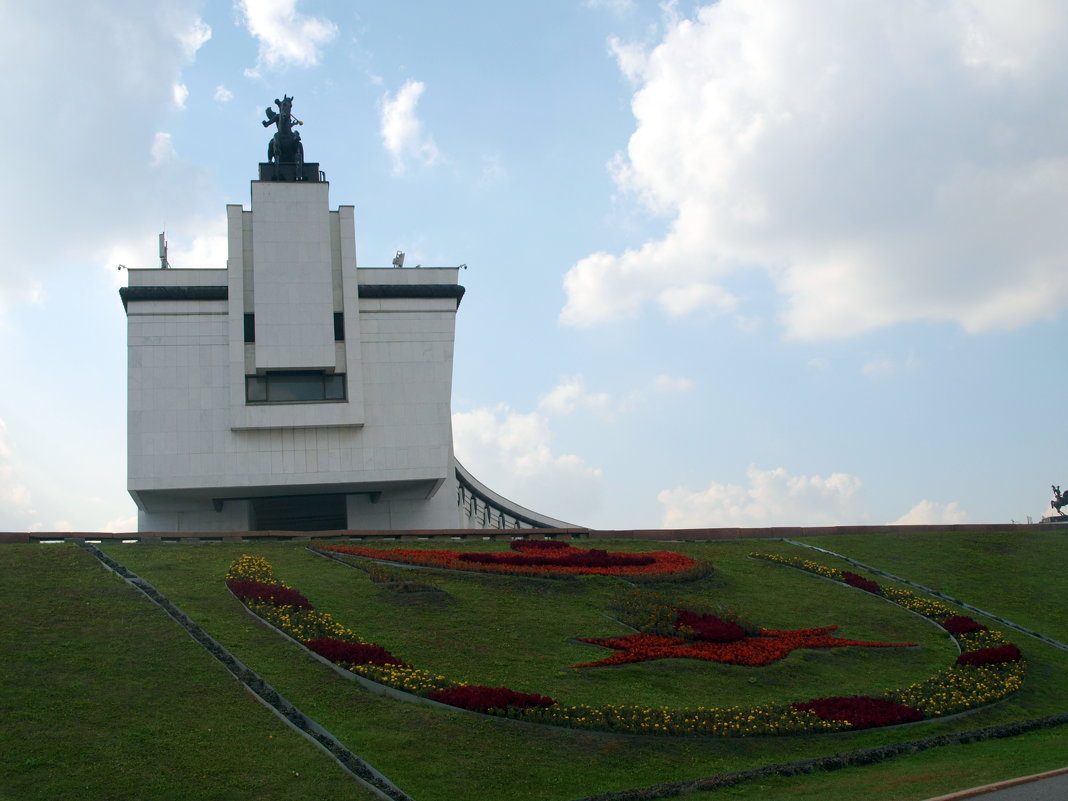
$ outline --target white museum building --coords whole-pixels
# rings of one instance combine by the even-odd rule
[[[128,322],[128,489],[138,508],[140,532],[424,529],[562,527],[569,525],[515,505],[482,486],[455,461],[452,442],[451,403],[455,318],[465,289],[458,284],[458,268],[358,268],[356,261],[355,210],[351,205],[329,210],[328,185],[318,164],[298,163],[260,164],[259,180],[251,181],[251,208],[227,206],[228,251],[225,269],[167,269],[129,269],[128,285],[119,290]]]

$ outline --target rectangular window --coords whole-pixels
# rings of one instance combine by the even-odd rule
[[[346,383],[344,374],[330,374],[320,371],[275,371],[260,375],[246,376],[246,403],[305,403],[329,401],[343,401],[346,397]]]
[[[246,400],[251,403],[262,402],[267,402],[267,383],[266,376],[254,376],[246,376]]]
[[[334,334],[334,340],[339,342],[341,341],[345,341],[345,335],[344,316],[343,312],[336,312],[333,314]]]
[[[244,333],[244,343],[255,343],[255,314],[247,313],[243,315]]]

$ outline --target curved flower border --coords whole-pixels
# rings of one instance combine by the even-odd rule
[[[408,665],[379,646],[367,642],[326,613],[315,609],[300,595],[297,604],[283,602],[295,597],[287,593],[260,591],[246,598],[239,593],[247,581],[292,592],[292,588],[274,577],[270,563],[259,557],[246,555],[233,562],[226,576],[227,585],[253,613],[318,653],[326,652],[335,664],[375,683],[458,707],[521,720],[576,728],[646,734],[740,736],[845,731],[948,715],[1000,700],[1021,686],[1024,670],[1023,660],[961,662],[915,685],[888,692],[881,697],[823,698],[789,704],[768,704],[751,707],[650,708],[631,705],[563,705],[547,697],[502,687],[493,688],[457,682]],[[954,636],[965,654],[999,649],[1008,644],[1000,633],[982,629]],[[947,619],[955,616],[950,608],[901,590],[889,590],[899,604],[914,611],[934,608]],[[839,572],[811,562],[813,572],[832,578]],[[789,558],[765,554],[750,555],[794,566]]]
[[[538,577],[575,575],[650,576],[675,573],[699,567],[699,562],[684,555],[668,551],[644,552],[606,552],[595,549],[585,550],[563,543],[553,542],[553,547],[530,548],[536,541],[517,540],[512,546],[516,553],[498,552],[478,552],[328,545],[319,546],[323,551],[458,571],[497,573]]]
[[[920,709],[925,718],[945,716],[992,703],[1013,693],[1021,687],[1025,671],[1025,663],[1017,646],[1007,641],[1001,632],[991,630],[969,617],[959,615],[956,610],[939,601],[927,598],[907,590],[882,586],[870,579],[818,563],[812,560],[767,553],[753,552],[750,557],[785,565],[871,593],[935,622],[953,637],[961,651],[954,665],[921,682],[899,690],[891,690],[882,697],[887,700]]]

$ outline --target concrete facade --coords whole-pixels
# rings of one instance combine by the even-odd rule
[[[463,291],[455,268],[364,269],[356,266],[355,214],[351,205],[330,212],[326,181],[252,181],[252,207],[228,206],[228,259],[225,269],[130,269],[128,286],[120,291],[128,318],[128,489],[139,509],[139,531],[250,531],[259,530],[459,528],[463,526],[452,447],[451,394],[455,316]]]

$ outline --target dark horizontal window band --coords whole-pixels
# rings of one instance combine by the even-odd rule
[[[118,289],[125,310],[131,301],[185,301],[228,300],[228,286],[129,286]],[[358,296],[362,298],[418,299],[455,298],[458,308],[466,288],[457,284],[391,285],[369,284],[358,286]]]
[[[132,301],[203,301],[228,300],[228,286],[129,286],[120,288],[119,292],[124,308],[128,310],[128,303]]]
[[[419,299],[430,298],[455,298],[458,308],[465,293],[465,287],[457,284],[389,285],[370,284],[365,285],[360,284],[357,289],[359,298],[406,299],[415,298]]]
[[[346,400],[346,376],[341,373],[325,373],[321,371],[275,371],[260,375],[246,375],[246,404],[307,403]]]

